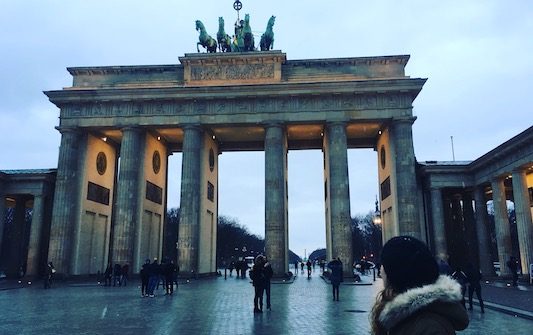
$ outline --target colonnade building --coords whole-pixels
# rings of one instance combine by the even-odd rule
[[[525,229],[519,247],[523,265],[531,263],[531,198],[533,154],[532,128],[475,161],[467,164],[416,163],[412,138],[413,102],[427,80],[407,76],[404,70],[410,56],[399,56],[290,60],[280,50],[248,53],[208,54],[186,54],[177,65],[91,67],[67,68],[74,80],[71,87],[45,93],[60,110],[61,143],[57,170],[34,171],[41,179],[54,179],[44,191],[18,188],[27,174],[11,171],[0,171],[1,213],[16,213],[15,218],[1,215],[0,230],[4,232],[0,265],[12,274],[22,267],[28,274],[37,275],[47,260],[53,261],[59,273],[66,275],[85,275],[104,271],[108,262],[127,264],[138,270],[146,258],[161,258],[167,199],[175,195],[167,193],[168,178],[181,178],[167,175],[168,156],[175,152],[182,152],[182,164],[179,231],[176,242],[178,264],[182,273],[204,275],[216,273],[216,240],[218,209],[218,155],[228,151],[265,151],[265,253],[271,260],[275,274],[280,276],[288,271],[288,241],[287,154],[289,150],[322,149],[324,158],[325,222],[327,258],[339,257],[344,264],[353,264],[347,150],[353,148],[372,148],[376,151],[384,241],[402,233],[424,239],[436,254],[449,254],[453,261],[461,259],[455,254],[467,245],[475,264],[491,263],[485,200],[496,194],[498,256],[501,262],[511,254],[509,225],[505,220],[505,179],[511,174],[517,220],[520,207],[520,229]],[[509,164],[499,166],[505,156]]]

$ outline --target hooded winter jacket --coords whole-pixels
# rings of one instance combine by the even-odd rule
[[[379,317],[380,323],[388,330],[388,334],[392,335],[453,334],[467,327],[469,322],[468,315],[464,307],[459,303],[462,297],[460,283],[447,276],[441,275],[435,283],[421,287],[414,288],[398,295],[391,301],[386,304]]]

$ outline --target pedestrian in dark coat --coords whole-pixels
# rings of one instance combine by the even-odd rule
[[[51,284],[53,279],[53,277],[56,271],[54,266],[52,262],[48,262],[45,274],[44,288],[47,289],[51,288]]]
[[[161,271],[157,258],[154,258],[153,262],[150,264],[149,269],[149,276],[148,291],[149,297],[154,297],[154,291],[158,283],[159,283]]]
[[[451,277],[457,281],[461,286],[461,292],[462,296],[461,303],[465,309],[466,307],[465,303],[465,299],[468,283],[468,279],[466,274],[462,271],[460,267],[458,267],[455,269],[457,270],[452,273]]]
[[[122,269],[121,265],[117,263],[117,264],[114,265],[113,274],[113,286],[116,286],[117,282],[119,287],[120,285],[121,287],[121,283]]]
[[[329,262],[327,266],[330,271],[329,279],[331,283],[333,291],[333,300],[339,301],[339,288],[340,284],[343,280],[343,267],[342,263],[339,258],[338,258]]]
[[[127,284],[129,277],[129,266],[127,263],[122,266],[122,271],[121,269],[122,274],[121,279],[121,283],[125,286],[127,286]]]
[[[141,285],[141,297],[148,297],[149,293],[148,292],[149,277],[150,271],[150,260],[146,258],[145,264],[143,264],[141,270],[140,269]]]
[[[439,267],[432,254],[424,243],[410,236],[399,236],[391,239],[383,247],[381,258],[383,269],[384,288],[378,295],[371,314],[371,327],[373,335],[420,335],[431,334],[438,335],[453,334],[467,327],[469,320],[466,311],[461,304],[461,287],[458,282],[446,275],[439,275]]]
[[[263,255],[258,255],[255,260],[254,266],[250,272],[250,277],[252,281],[254,288],[254,313],[262,313],[263,307],[263,295],[266,284],[265,265],[265,259]]]
[[[484,313],[484,305],[483,300],[481,294],[481,289],[480,280],[482,279],[482,275],[479,269],[474,268],[473,263],[468,263],[466,269],[466,274],[468,282],[468,286],[469,310],[473,309],[472,303],[473,297],[473,293],[475,292],[481,308],[481,313]]]
[[[265,289],[266,295],[267,309],[271,311],[271,279],[273,276],[273,270],[270,263],[268,261],[267,257],[265,256],[264,272],[265,276]]]
[[[109,262],[107,267],[104,273],[105,286],[111,286],[112,277],[113,269],[112,264],[113,263]]]
[[[512,279],[512,284],[513,286],[517,286],[518,276],[518,263],[517,259],[513,256],[511,256],[509,260],[508,262],[507,260],[507,266],[508,266],[511,273]]]

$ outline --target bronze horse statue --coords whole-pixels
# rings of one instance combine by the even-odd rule
[[[200,45],[205,48],[206,48],[207,52],[211,53],[215,53],[217,49],[217,41],[207,34],[206,30],[203,24],[200,20],[196,20],[196,30],[201,32],[200,33],[199,37],[199,41],[197,44],[197,51],[200,52],[199,47]]]
[[[219,17],[219,29],[217,33],[217,39],[219,50],[219,51],[224,52],[231,52],[231,42],[232,44],[231,37],[225,32],[224,27],[224,21],[223,17]]]
[[[249,14],[245,15],[244,23],[242,29],[242,34],[244,41],[244,50],[242,51],[253,51],[255,50],[255,46],[254,37],[252,33],[252,30],[250,26],[250,21]]]
[[[275,16],[271,16],[271,18],[269,19],[265,33],[262,34],[260,41],[260,50],[263,51],[267,51],[271,49],[273,49],[274,39],[273,27],[275,22]]]

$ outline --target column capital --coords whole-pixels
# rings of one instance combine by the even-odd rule
[[[262,124],[264,128],[272,128],[272,127],[276,128],[280,128],[285,129],[286,127],[285,123],[281,121],[269,121]]]
[[[141,127],[133,126],[126,126],[120,129],[122,133],[127,132],[125,131],[140,132],[138,133],[142,132],[143,129]]]
[[[348,122],[342,121],[338,120],[340,121],[330,121],[326,122],[326,127],[341,126],[342,126],[346,127],[347,123]]]
[[[184,130],[196,130],[203,131],[204,129],[201,124],[195,123],[191,123],[189,124],[184,124],[180,127]]]

